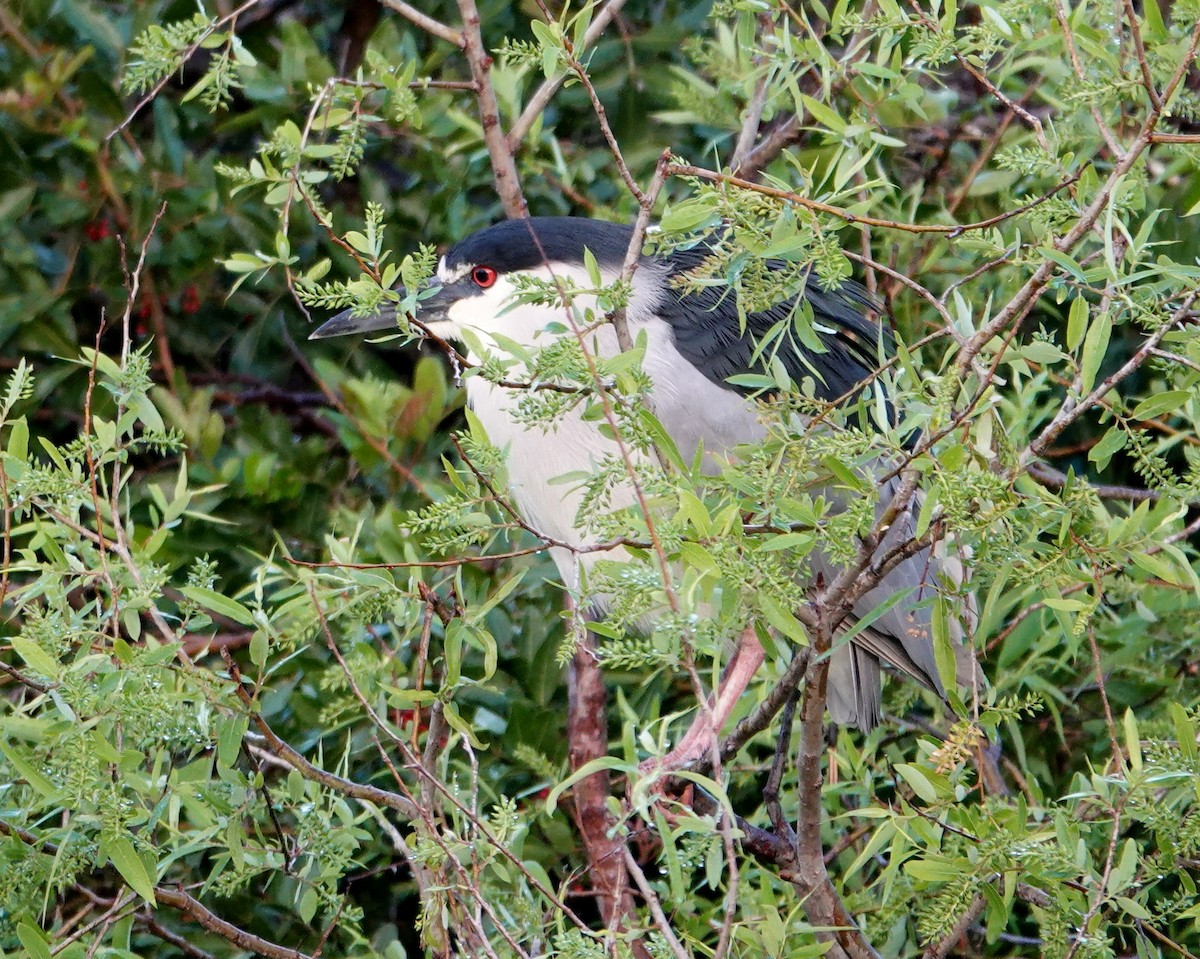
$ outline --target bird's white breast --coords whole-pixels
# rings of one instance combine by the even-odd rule
[[[562,478],[594,475],[606,459],[622,455],[616,443],[601,433],[599,422],[583,420],[583,403],[546,424],[526,425],[512,415],[520,399],[519,391],[495,385],[477,376],[467,380],[468,402],[494,445],[506,451],[507,481],[518,512],[537,532],[575,547],[585,547],[601,541],[580,524],[578,514],[583,496],[583,480]],[[644,367],[653,384],[646,401],[689,463],[699,448],[704,449],[706,471],[716,472],[735,446],[760,439],[765,432],[752,403],[710,381],[676,351],[669,326],[655,319],[640,324],[648,336]],[[634,504],[637,496],[629,482],[615,485],[608,506],[616,511]],[[551,551],[567,584],[576,581],[576,557],[567,549]],[[618,558],[614,553],[579,553],[578,562],[586,567],[600,558]],[[617,346],[609,328],[597,342],[606,356]],[[636,465],[644,458],[626,445],[626,453]]]

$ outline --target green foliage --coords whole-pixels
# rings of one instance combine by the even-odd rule
[[[544,79],[571,75],[521,139],[516,164],[530,211],[631,221],[637,213],[573,63],[583,64],[634,179],[645,188],[665,147],[698,166],[666,180],[652,249],[715,239],[712,255],[682,283],[726,288],[746,312],[852,275],[870,283],[896,332],[897,355],[883,375],[898,424],[876,390],[844,410],[816,400],[813,378],[790,384],[777,356],[822,334],[811,310],[798,310],[760,343],[761,370],[739,386],[788,394],[762,402],[768,436],[717,474],[683,457],[646,409],[645,343],[605,360],[569,335],[536,352],[501,343],[477,366],[415,351],[416,323],[385,349],[303,343],[306,311],[419,312],[438,247],[498,218],[501,211],[467,60],[454,48],[387,12],[357,65],[343,70],[341,17],[312,2],[216,18],[173,5],[77,0],[4,13],[0,77],[0,363],[8,373],[0,401],[0,948],[6,956],[177,955],[181,942],[216,957],[244,951],[180,895],[278,949],[325,955],[634,955],[713,955],[802,957],[827,950],[786,869],[753,842],[775,826],[763,796],[773,758],[803,748],[777,718],[741,743],[719,772],[685,774],[711,802],[667,803],[654,767],[729,657],[729,640],[753,625],[769,656],[733,720],[770,695],[809,638],[804,581],[818,555],[853,562],[887,498],[874,481],[882,465],[911,466],[925,495],[915,525],[965,561],[967,581],[943,584],[938,630],[972,610],[987,686],[947,723],[928,693],[890,681],[883,729],[837,734],[821,795],[804,794],[790,765],[778,789],[778,821],[796,823],[816,807],[834,889],[880,955],[915,956],[931,943],[965,955],[1168,956],[1200,951],[1197,667],[1200,335],[1194,318],[1200,244],[1184,213],[1200,206],[1196,151],[1195,1],[1128,6],[989,1],[978,4],[625,4],[621,26],[585,41],[600,5],[566,6],[548,23],[515,6],[480,9],[502,129],[509,130]],[[605,557],[570,587],[578,610],[600,596],[610,605],[592,652],[540,543],[507,500],[505,458],[462,405],[461,382],[475,375],[520,391],[516,415],[533,428],[577,410],[624,448],[571,482]],[[636,855],[664,919],[640,889],[623,940],[606,941],[578,820],[588,773],[612,777],[604,837]],[[564,665],[575,656],[602,662],[610,695],[609,752],[573,770]],[[629,299],[628,282],[596,272],[586,286],[529,282],[520,298],[562,308],[562,329],[592,330]],[[724,176],[747,115],[768,135],[795,127],[751,189]],[[632,476],[652,509],[610,509]],[[459,8],[442,2],[424,12],[455,26]]]

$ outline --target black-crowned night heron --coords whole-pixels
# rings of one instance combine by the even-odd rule
[[[720,468],[737,446],[761,440],[766,434],[759,404],[728,378],[761,369],[755,345],[774,326],[791,315],[794,301],[740,317],[736,299],[726,287],[684,293],[671,279],[698,266],[711,251],[701,246],[638,260],[626,313],[629,334],[647,338],[643,366],[653,384],[644,399],[687,461],[701,449],[711,470]],[[504,222],[470,235],[442,256],[432,286],[441,288],[420,301],[417,319],[442,339],[471,339],[488,347],[507,340],[534,350],[574,331],[565,323],[563,306],[518,301],[518,277],[564,282],[582,290],[596,287],[585,264],[585,248],[593,257],[605,284],[620,278],[633,233],[631,227],[581,218],[534,218]],[[865,617],[904,594],[864,629],[832,650],[828,683],[828,708],[833,721],[868,729],[880,720],[881,661],[944,696],[935,661],[930,608],[942,570],[938,558],[925,548],[893,568],[855,603],[853,617]],[[474,375],[466,380],[468,402],[497,448],[507,448],[508,479],[516,506],[531,528],[579,549],[597,541],[576,523],[582,490],[554,481],[568,474],[589,474],[614,451],[613,439],[574,407],[549,425],[530,425],[514,416],[518,393]],[[801,294],[811,307],[823,352],[793,344],[777,353],[793,381],[814,380],[816,398],[831,401],[855,395],[879,367],[881,330],[863,314],[871,303],[852,283],[830,293],[812,283]],[[340,313],[313,333],[312,338],[397,329],[394,305],[367,316]],[[761,661],[762,651],[739,648],[712,713],[719,723]],[[600,322],[587,331],[587,345],[600,357],[619,353],[614,325]],[[559,548],[552,552],[566,583],[598,556]],[[916,497],[884,536],[884,549],[913,537]],[[838,571],[818,553],[809,559],[811,572],[829,583]],[[633,484],[613,495],[613,509],[635,504]],[[695,759],[704,745],[692,734],[683,752]],[[887,503],[894,479],[881,491],[881,502]],[[961,627],[952,625],[953,639],[961,643]],[[967,682],[970,673],[960,666],[959,682]]]

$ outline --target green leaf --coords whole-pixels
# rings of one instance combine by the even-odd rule
[[[591,760],[575,771],[562,782],[553,787],[546,798],[545,807],[548,814],[553,814],[557,808],[560,797],[569,789],[577,783],[594,774],[606,771],[622,771],[628,773],[633,772],[636,765],[615,756],[602,756]]]
[[[1084,397],[1092,391],[1098,372],[1107,352],[1112,330],[1112,317],[1108,311],[1104,311],[1092,321],[1085,337],[1082,356],[1080,393]]]
[[[254,615],[249,609],[239,602],[207,588],[191,586],[184,586],[179,588],[182,594],[204,608],[217,613],[242,625],[254,625]]]
[[[451,727],[458,732],[471,743],[472,747],[480,750],[488,748],[486,744],[477,737],[473,728],[462,716],[453,702],[446,702],[443,706],[443,716]]]
[[[1125,841],[1117,864],[1109,876],[1106,891],[1108,895],[1114,896],[1127,888],[1133,881],[1139,865],[1139,853],[1137,841],[1131,838]]]
[[[904,872],[916,879],[926,882],[946,882],[959,879],[963,874],[963,863],[942,859],[927,858],[923,859],[910,860],[904,864]]]
[[[1023,346],[1020,351],[1022,356],[1029,361],[1041,364],[1053,364],[1061,361],[1066,357],[1056,345],[1045,341],[1035,340]]]
[[[28,443],[29,431],[25,416],[23,416],[13,421],[10,429],[8,439],[3,448],[4,453],[19,461],[25,460],[28,454]]]
[[[660,228],[663,233],[688,233],[715,220],[718,215],[708,200],[688,200],[673,206],[662,218],[660,222]]]
[[[48,944],[40,930],[25,922],[19,922],[16,931],[18,939],[31,959],[52,959],[52,955]]]
[[[13,636],[8,641],[21,658],[32,669],[37,673],[45,677],[54,678],[58,676],[60,671],[60,664],[34,641],[22,636]]]
[[[1050,247],[1038,247],[1037,252],[1058,265],[1080,281],[1086,281],[1086,277],[1082,268],[1073,258]]]
[[[864,492],[867,488],[867,484],[861,476],[832,454],[822,457],[822,465],[847,487],[853,491]]]
[[[249,647],[249,653],[252,663],[261,669],[266,663],[269,650],[269,639],[265,629],[257,629],[253,635]]]
[[[1067,348],[1073,352],[1077,349],[1085,333],[1090,310],[1088,302],[1082,295],[1078,295],[1072,301],[1069,312],[1066,339]]]
[[[833,109],[810,96],[802,94],[800,100],[816,120],[832,131],[838,133],[844,133],[847,127],[846,123]]]
[[[941,798],[945,798],[934,783],[933,778],[943,778],[932,772],[910,764],[900,763],[894,767],[896,771],[921,799],[928,803],[935,803]]]
[[[0,741],[0,750],[24,780],[28,784],[37,791],[48,798],[53,799],[59,795],[59,790],[33,763],[25,759],[24,755],[15,747]]]
[[[218,763],[228,769],[234,768],[240,754],[242,742],[248,727],[248,718],[241,715],[232,715],[226,717],[222,717],[217,721],[218,737],[218,746],[217,755]]]
[[[1157,0],[1143,0],[1142,8],[1144,19],[1144,38],[1159,43],[1166,41],[1170,37],[1160,9]]]
[[[768,624],[787,638],[801,645],[807,645],[808,639],[804,626],[791,612],[783,607],[766,590],[760,590],[757,597],[759,610],[766,618]]]
[[[1152,921],[1156,918],[1146,907],[1128,897],[1118,896],[1115,900],[1126,913],[1144,921]],[[1149,6],[1153,6],[1155,0],[1145,0]]]
[[[590,281],[594,287],[601,287],[603,282],[597,260],[591,249],[585,246],[583,252],[585,268]]]
[[[1142,763],[1141,740],[1137,720],[1131,709],[1127,709],[1124,715],[1123,721],[1125,736],[1125,742],[1131,768],[1136,772],[1142,770]]]
[[[1108,430],[1097,444],[1088,452],[1088,460],[1095,463],[1100,470],[1107,469],[1112,456],[1127,446],[1128,437],[1125,431],[1118,425],[1114,425]]]
[[[106,843],[109,860],[130,887],[151,905],[155,905],[154,884],[141,859],[137,854],[130,840],[124,837],[118,837],[110,840]]]
[[[1135,407],[1130,416],[1136,419],[1150,419],[1175,410],[1181,407],[1196,395],[1193,390],[1174,390],[1163,392],[1145,399]]]
[[[1179,572],[1159,554],[1151,554],[1135,551],[1131,551],[1129,557],[1132,563],[1152,576],[1163,580],[1174,585],[1184,585]]]
[[[1176,701],[1169,704],[1169,709],[1174,727],[1177,746],[1185,761],[1190,764],[1195,762],[1197,756],[1196,729],[1189,717],[1186,709]]]

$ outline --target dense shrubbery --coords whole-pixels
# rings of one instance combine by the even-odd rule
[[[0,575],[0,950],[9,955],[630,955],[1188,955],[1200,949],[1198,695],[1200,469],[1199,241],[1188,217],[1200,204],[1198,4],[894,3],[598,4],[552,11],[484,4],[476,40],[469,1],[416,11],[264,1],[211,19],[183,3],[19,2],[0,14],[0,359],[8,378],[0,410],[3,571]],[[681,463],[645,474],[683,611],[645,638],[609,619],[591,649],[537,540],[502,505],[503,461],[461,412],[460,367],[402,340],[384,347],[302,341],[329,308],[377,303],[394,281],[428,273],[431,250],[517,209],[633,222],[643,202],[663,225],[652,243],[677,244],[719,225],[736,239],[696,282],[731,281],[748,304],[776,295],[760,264],[780,256],[825,284],[853,274],[877,295],[900,342],[890,377],[902,428],[862,430],[867,411],[824,411],[836,428],[799,435],[789,414],[816,408],[799,393],[777,413],[772,438],[723,478],[703,481]],[[863,564],[878,495],[863,460],[884,451],[909,459],[927,496],[917,533],[970,554],[968,584],[938,600],[941,628],[977,597],[976,645],[990,685],[951,722],[912,685],[888,683],[884,727],[822,737],[814,690],[834,622],[838,595],[801,592],[793,576],[816,546]],[[727,656],[725,640],[750,622],[772,646],[718,769],[687,773],[705,787],[685,804],[641,761],[664,753]],[[621,581],[627,620],[663,603],[662,573],[648,550]],[[543,354],[540,376],[592,394],[598,384],[574,351]],[[823,474],[852,490],[861,508],[830,516],[806,484]],[[635,362],[614,360],[598,393],[632,399],[647,385]],[[654,422],[639,414],[620,419],[631,443],[662,443]],[[529,416],[549,418],[577,393],[531,393]],[[685,615],[715,595],[724,601],[701,626]],[[597,502],[626,466],[590,478]]]

